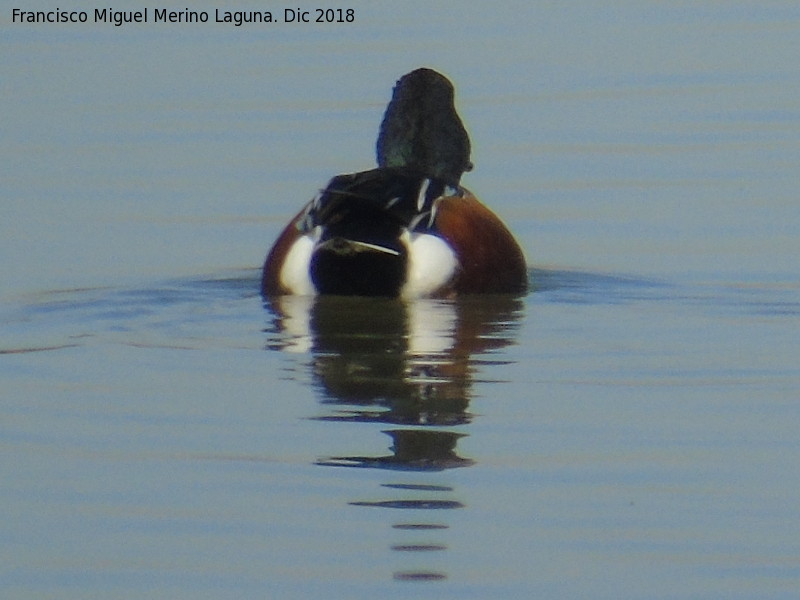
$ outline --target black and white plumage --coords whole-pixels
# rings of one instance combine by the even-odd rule
[[[436,213],[440,197],[463,197],[463,189],[405,168],[384,168],[336,176],[304,209],[296,219],[298,238],[288,252],[279,276],[280,283],[292,293],[305,294],[323,293],[353,295],[398,295],[404,297],[425,296],[446,285],[455,273],[456,259],[453,252],[442,239],[436,229]]]

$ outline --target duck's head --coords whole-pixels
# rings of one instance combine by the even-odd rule
[[[437,71],[421,67],[401,77],[395,85],[392,98],[386,110],[377,142],[377,161],[379,167],[407,167],[431,177],[442,179],[452,185],[457,185],[463,173],[471,169],[469,137],[455,109],[453,84]]]

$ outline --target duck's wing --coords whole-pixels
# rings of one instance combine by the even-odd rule
[[[370,234],[370,230],[407,229],[411,231],[430,230],[434,225],[438,199],[444,196],[462,196],[464,192],[462,188],[450,186],[441,179],[432,178],[413,170],[402,168],[379,168],[374,170],[336,176],[330,180],[326,186],[307,206],[298,225],[302,231],[310,231],[317,227],[328,230],[330,235],[349,235]],[[379,231],[382,236],[389,231]]]

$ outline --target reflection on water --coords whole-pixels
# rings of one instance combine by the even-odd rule
[[[316,299],[293,297],[277,298],[269,304],[279,336],[271,342],[270,347],[290,352],[309,351],[313,357],[311,375],[325,405],[333,405],[335,410],[316,417],[323,420],[373,422],[408,425],[449,426],[469,423],[472,417],[468,411],[473,374],[477,364],[486,362],[477,356],[511,343],[523,305],[520,298],[493,296],[458,300],[423,300],[408,304],[395,300],[330,297]]]
[[[474,460],[458,455],[457,442],[468,434],[451,429],[469,424],[474,417],[469,411],[472,384],[477,365],[486,363],[485,354],[513,343],[523,309],[522,299],[508,295],[444,300],[421,300],[409,303],[391,299],[279,297],[268,302],[277,335],[268,343],[271,348],[288,352],[311,352],[310,374],[320,394],[323,412],[310,418],[333,423],[371,423],[396,425],[395,429],[383,430],[391,439],[390,453],[382,456],[357,455],[324,457],[316,461],[318,466],[382,469],[394,472],[435,472],[474,465]],[[427,512],[464,508],[455,489],[446,485],[408,481],[382,483],[381,487],[399,495],[376,501],[351,500],[352,506]],[[398,521],[393,512],[389,518],[391,527],[397,531],[436,532],[449,527],[442,517],[432,521],[421,517]],[[403,553],[427,553],[446,550],[448,545],[437,540],[392,543],[391,550]],[[433,581],[447,578],[445,573],[421,569],[394,572],[395,580]]]
[[[675,597],[696,597],[695,589],[736,588],[757,552],[768,566],[788,563],[796,546],[795,516],[790,455],[796,444],[797,335],[793,334],[800,298],[797,280],[678,281],[624,274],[535,269],[536,291],[524,298],[490,297],[405,304],[384,300],[282,298],[265,312],[258,291],[257,269],[133,286],[42,292],[1,307],[0,373],[3,383],[3,432],[7,472],[0,498],[8,512],[25,517],[6,521],[11,534],[33,550],[18,557],[17,584],[27,598],[49,596],[39,581],[65,572],[113,581],[107,597],[118,597],[122,579],[149,591],[165,564],[176,572],[169,591],[195,581],[200,571],[212,574],[211,596],[216,597],[221,580],[246,597],[258,597],[261,581],[283,580],[284,588],[268,597],[309,597],[334,581],[349,587],[365,576],[383,583],[448,581],[436,594],[453,598],[473,582],[516,576],[518,584],[483,597],[530,597],[532,591],[572,586],[575,566],[598,565],[562,597],[579,597],[609,572],[621,586],[641,571],[641,588],[649,591],[650,575],[673,581],[672,564],[691,574]],[[503,401],[475,409],[488,391],[504,390]],[[349,590],[329,597],[391,597],[391,593],[349,594]],[[315,588],[294,596],[286,593],[311,579]],[[508,384],[494,385],[502,358]],[[238,591],[248,571],[255,586]],[[701,552],[701,544],[734,550]],[[90,584],[71,588],[82,599]],[[716,577],[721,564],[733,578]],[[612,597],[649,597],[637,591]]]
[[[466,435],[448,431],[404,429],[400,430],[385,431],[392,439],[393,443],[390,449],[392,454],[380,457],[365,457],[361,456],[333,457],[316,463],[325,466],[340,466],[365,467],[413,471],[435,471],[473,465],[474,461],[456,455],[456,446],[458,439]]]

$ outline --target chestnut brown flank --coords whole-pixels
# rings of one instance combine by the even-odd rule
[[[439,199],[435,227],[454,250],[460,263],[460,269],[453,286],[455,293],[512,293],[525,291],[527,284],[527,268],[523,254],[510,232],[500,219],[469,192],[462,198],[452,196]]]

